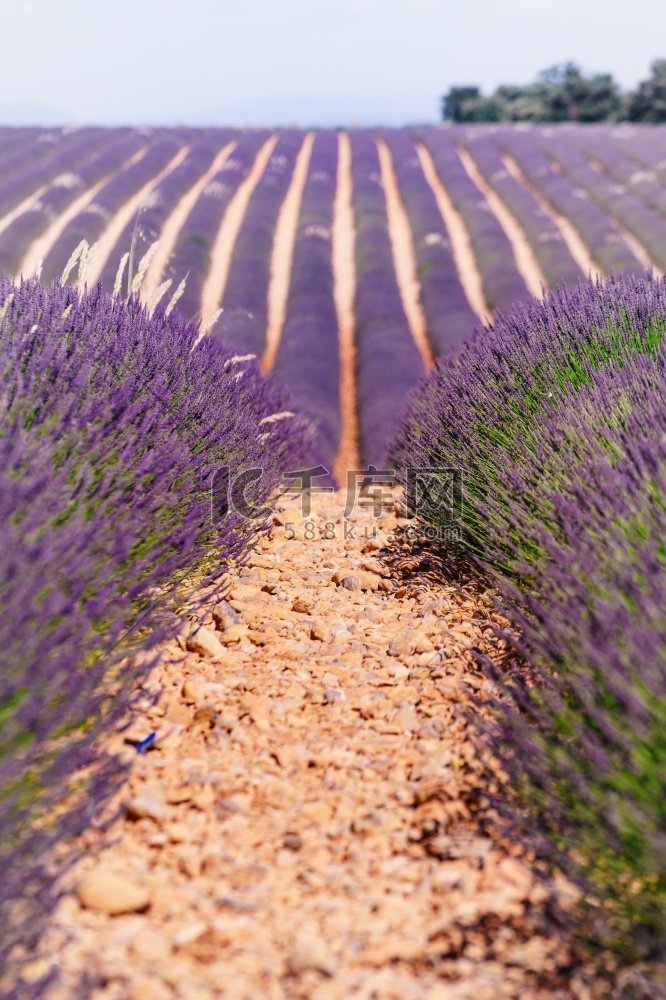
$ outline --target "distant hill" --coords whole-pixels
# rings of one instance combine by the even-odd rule
[[[46,106],[34,104],[22,104],[18,103],[6,104],[0,103],[0,125],[9,126],[41,125],[46,126],[65,124],[71,123],[71,116],[61,110]]]

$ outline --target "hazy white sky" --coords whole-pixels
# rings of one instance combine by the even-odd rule
[[[543,68],[572,58],[588,71],[610,70],[626,88],[647,75],[651,60],[666,56],[666,2],[660,0],[442,0],[0,0],[3,48],[0,64],[0,121],[15,117],[106,123],[273,123],[340,124],[436,120],[440,96],[452,84],[477,82],[487,91],[500,82],[528,82]]]

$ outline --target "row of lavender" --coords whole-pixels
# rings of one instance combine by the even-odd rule
[[[549,286],[575,278],[577,269],[556,228],[527,186],[505,169],[507,156],[515,162],[528,182],[559,212],[572,220],[602,271],[636,269],[642,266],[615,223],[634,235],[657,265],[662,267],[666,254],[660,216],[666,200],[662,164],[658,157],[660,130],[631,130],[631,143],[623,130],[473,128],[419,129],[414,136],[431,151],[439,176],[467,227],[479,264],[488,306],[500,309],[526,295],[506,237],[461,162],[456,146],[463,145],[471,152],[478,167],[508,205],[530,239]],[[166,133],[93,129],[56,132],[29,130],[7,130],[0,152],[0,211],[6,212],[59,177],[62,182],[41,197],[35,210],[5,237],[2,255],[5,267],[15,271],[31,237],[70,202],[78,191],[83,191],[105,174],[122,167],[120,141],[128,153],[167,139]],[[101,220],[118,200],[104,191],[101,199],[92,204],[89,213],[67,229],[44,273],[50,277],[66,261],[78,235],[86,232],[89,243],[99,235]],[[196,313],[196,287],[202,285],[206,253],[183,247],[177,263],[192,264],[192,289],[185,302]],[[133,177],[149,178],[150,168],[162,169],[159,152],[153,152],[127,179],[126,196],[133,194]],[[407,140],[396,133],[391,137],[398,157],[415,158]],[[227,189],[234,158],[209,187],[211,191]],[[192,130],[179,130],[178,141],[199,147],[207,141]],[[202,246],[212,238],[195,219],[189,238]],[[117,252],[109,258],[105,276],[107,285],[118,258]],[[217,218],[204,201],[197,211],[204,219]],[[432,205],[431,219],[437,220],[437,207]],[[127,229],[122,237],[135,235]],[[223,131],[216,137],[223,143]]]
[[[131,256],[128,268],[128,279],[135,269],[135,262],[139,262],[162,235],[165,224],[178,202],[210,167],[215,157],[236,136],[232,130],[211,129],[199,132],[192,130],[187,137],[187,154],[152,189],[149,196],[139,207],[135,215],[130,218],[111,251],[101,274],[102,286],[109,290],[113,287],[123,255],[129,252]],[[151,164],[143,163],[139,168],[135,184],[139,189],[152,179]],[[129,196],[131,190],[126,179],[124,186]]]
[[[666,281],[628,275],[597,284],[586,283],[512,310],[458,354],[442,362],[413,403],[392,456],[407,478],[409,468],[462,470],[462,494],[454,509],[408,491],[414,514],[431,526],[459,529],[459,554],[482,570],[504,594],[503,607],[521,633],[504,632],[502,637],[533,660],[528,670],[520,659],[490,674],[505,696],[497,702],[496,752],[515,781],[497,801],[522,839],[527,819],[538,857],[563,867],[584,885],[581,916],[586,935],[618,949],[623,958],[663,959],[666,936],[666,784],[664,726],[666,707],[666,552]]]
[[[634,194],[629,188],[616,183],[587,156],[564,134],[555,144],[547,137],[539,137],[539,141],[550,160],[559,166],[566,176],[613,220],[640,242],[647,252],[652,262],[661,269],[666,269],[666,240],[664,232],[666,221],[658,206],[652,207],[642,200],[647,192],[645,187],[640,195]]]
[[[266,353],[267,345],[269,284],[271,279],[271,262],[278,218],[294,174],[297,158],[303,147],[305,133],[298,130],[289,130],[280,135],[265,171],[252,197],[236,242],[222,300],[223,313],[214,330],[232,350],[240,354],[251,353],[261,357]]]
[[[364,463],[384,467],[388,457],[388,447],[395,431],[397,418],[407,396],[423,375],[424,367],[407,319],[397,280],[387,218],[386,196],[383,189],[378,148],[370,133],[358,132],[351,135],[353,204],[356,244],[356,286],[355,305],[356,333],[356,371],[360,454]]]
[[[444,354],[466,339],[478,321],[465,294],[454,258],[450,237],[425,174],[414,143],[405,130],[391,130],[383,134],[392,158],[400,192],[411,227],[422,306],[424,311],[430,343],[436,356]]]
[[[268,131],[257,131],[241,135],[229,155],[209,182],[187,218],[180,232],[165,275],[178,283],[187,275],[187,282],[178,307],[187,319],[201,320],[202,292],[211,264],[211,252],[222,221],[232,199],[251,169],[257,154],[269,137]]]
[[[298,410],[312,419],[316,427],[316,451],[328,469],[332,469],[341,436],[340,365],[337,310],[334,292],[333,249],[334,206],[337,188],[339,146],[337,134],[332,131],[319,131],[312,147],[296,231],[285,320],[273,371],[277,380],[288,388],[290,396]]]
[[[454,139],[448,131],[426,130],[418,136],[423,136],[434,162],[438,175],[464,222],[474,250],[482,281],[486,301],[491,310],[505,308],[512,303],[528,296],[526,286],[517,268],[509,239],[494,215],[490,212],[483,196],[468,174],[457,152]]]
[[[576,282],[581,276],[581,271],[566,244],[560,230],[553,219],[539,202],[537,195],[508,170],[496,137],[487,133],[482,133],[465,145],[473,155],[473,160],[488,184],[495,190],[526,234],[549,288],[555,288],[562,283]]]
[[[105,756],[101,748],[144,681],[157,642],[178,630],[183,610],[197,606],[184,581],[197,579],[197,593],[219,586],[228,560],[240,561],[265,523],[266,505],[280,485],[283,469],[300,465],[308,458],[306,425],[294,417],[284,419],[284,396],[261,378],[255,366],[237,364],[214,337],[199,340],[197,327],[160,311],[150,318],[138,301],[122,302],[96,290],[81,297],[71,288],[55,283],[47,290],[34,279],[17,286],[0,278],[0,374],[3,390],[0,406],[0,510],[4,532],[0,549],[0,639],[4,654],[0,677],[0,797],[2,805],[0,912],[0,967],[18,942],[27,945],[49,900],[48,849],[78,832],[118,779],[121,760]],[[261,467],[263,476],[246,484],[243,500],[257,512],[249,518],[227,503],[225,470],[232,455],[235,473]]]
[[[183,147],[186,138],[180,132],[165,130],[163,134],[157,134],[152,142],[142,148],[139,155],[130,159],[126,166],[115,172],[95,195],[94,200],[87,205],[71,220],[58,240],[44,259],[42,273],[46,283],[60,277],[74,248],[84,239],[92,246],[100,239],[114,215],[143,185],[163,169]]]
[[[134,130],[125,129],[112,131],[106,136],[101,148],[96,141],[86,138],[81,151],[82,155],[76,163],[68,157],[68,161],[77,169],[56,177],[43,194],[8,226],[0,236],[0,270],[12,274],[21,272],[24,258],[33,242],[44,232],[52,220],[59,216],[77,196],[99,182],[103,178],[117,173],[129,159],[145,145],[146,139]]]
[[[75,171],[80,163],[106,143],[113,140],[114,132],[103,129],[91,128],[73,132],[61,133],[45,132],[22,143],[4,154],[0,163],[1,176],[0,189],[0,219],[9,213],[27,199],[37,195],[57,178]]]

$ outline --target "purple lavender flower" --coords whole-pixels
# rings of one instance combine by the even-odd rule
[[[507,696],[498,705],[497,752],[514,780],[521,822],[529,821],[536,850],[581,878],[604,903],[594,933],[629,957],[663,955],[666,878],[665,746],[666,628],[666,281],[625,275],[600,282],[584,282],[503,315],[456,356],[443,360],[415,398],[394,453],[407,480],[409,468],[462,469],[464,500],[459,526],[467,533],[465,552],[503,594],[502,607],[523,637],[507,636],[532,659],[531,671],[491,672]],[[416,515],[438,525],[451,511],[408,494]]]
[[[240,560],[266,523],[266,504],[280,487],[282,472],[308,460],[304,424],[296,418],[272,422],[266,419],[285,409],[282,394],[260,377],[255,366],[239,366],[213,337],[197,341],[198,329],[158,310],[151,319],[137,300],[124,304],[97,290],[82,296],[55,283],[47,291],[35,280],[16,285],[1,277],[0,515],[4,532],[0,555],[0,632],[5,666],[0,676],[0,791],[3,801],[1,919],[7,925],[15,899],[23,894],[27,918],[33,919],[43,903],[41,857],[55,836],[66,838],[77,831],[117,773],[119,763],[100,757],[98,737],[113,727],[131,699],[149,661],[136,657],[175,629],[174,601],[192,603],[184,579],[220,580],[230,557]],[[262,470],[244,489],[245,509],[220,507],[219,517],[211,520],[211,481],[225,468],[233,479],[244,470]],[[95,762],[83,805],[70,802],[70,784],[80,766]],[[62,808],[57,827],[34,824],[56,805]],[[8,947],[25,926],[9,922],[1,946]]]

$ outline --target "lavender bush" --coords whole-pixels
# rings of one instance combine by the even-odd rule
[[[32,280],[16,286],[0,278],[0,328],[3,391],[0,406],[0,506],[4,536],[0,552],[0,633],[5,664],[0,679],[0,794],[3,810],[1,915],[3,948],[33,919],[43,888],[40,858],[55,836],[66,838],[77,830],[118,766],[100,756],[98,738],[112,727],[133,696],[139,668],[132,654],[152,647],[175,627],[174,602],[191,600],[182,582],[193,575],[201,582],[220,579],[229,558],[240,559],[266,521],[266,502],[279,486],[283,469],[302,463],[306,446],[302,422],[284,415],[282,395],[260,377],[256,368],[236,364],[213,337],[197,341],[198,329],[158,310],[152,319],[136,300],[124,304],[96,290],[83,295],[55,283],[48,291]],[[261,477],[248,484],[243,495],[257,512],[250,518],[235,510],[211,520],[211,479],[219,467],[229,467],[233,475],[251,468],[262,469]],[[77,771],[94,761],[90,787]],[[80,799],[70,799],[76,779]],[[57,830],[50,815],[58,806]]]
[[[640,354],[652,357],[662,365],[666,352],[666,283],[627,275],[597,283],[583,282],[574,287],[549,294],[543,302],[529,302],[498,318],[490,329],[481,331],[454,356],[443,358],[409,409],[393,452],[399,468],[460,468],[464,482],[464,504],[455,522],[463,534],[466,551],[510,573],[515,555],[509,533],[515,500],[511,492],[498,489],[500,469],[515,462],[517,442],[524,441],[538,453],[543,418],[548,406],[561,404],[595,379],[599,368],[619,369]],[[501,526],[488,523],[485,505],[491,496],[499,519],[502,510]],[[426,505],[418,513],[437,522],[442,510]],[[523,542],[534,558],[532,539]]]
[[[462,468],[464,503],[458,525],[465,533],[465,551],[503,593],[504,606],[518,627],[533,666],[529,674],[494,675],[510,698],[510,708],[503,707],[498,751],[515,781],[523,811],[531,820],[536,848],[578,875],[601,901],[595,933],[629,957],[663,955],[666,878],[665,744],[666,691],[666,547],[666,281],[626,276],[595,283],[585,282],[514,310],[453,358],[441,362],[414,402],[394,454],[402,468]],[[416,508],[416,515],[438,525],[449,512],[431,502]]]
[[[518,671],[507,679],[495,675],[511,698],[511,707],[502,706],[498,750],[515,782],[523,809],[531,818],[539,853],[554,856],[575,876],[580,874],[603,905],[594,916],[603,939],[629,958],[665,958],[666,949],[666,503],[666,372],[653,359],[643,356],[632,360],[622,371],[597,372],[597,379],[561,408],[550,407],[541,427],[539,455],[519,444],[516,465],[499,473],[505,489],[517,489],[512,526],[517,535],[530,536],[548,560],[529,593],[502,577],[497,578],[535,667],[538,686],[528,685]],[[537,496],[550,513],[544,519],[521,498]],[[534,575],[534,564],[525,567],[524,576]],[[548,465],[546,483],[541,459]]]

